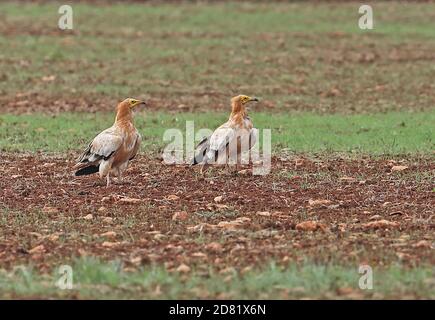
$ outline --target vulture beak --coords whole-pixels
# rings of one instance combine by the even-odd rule
[[[133,106],[134,107],[136,107],[140,105],[145,106],[147,105],[145,101],[138,100]]]

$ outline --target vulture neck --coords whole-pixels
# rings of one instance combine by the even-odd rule
[[[245,108],[240,101],[233,101],[232,104],[232,111],[230,116],[230,120],[233,119],[236,121],[242,121],[247,115],[247,113]]]
[[[120,104],[117,108],[117,112],[115,120],[115,124],[122,124],[129,123],[133,123],[133,116],[131,110],[129,106],[124,104]]]

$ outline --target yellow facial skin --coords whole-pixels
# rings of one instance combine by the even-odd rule
[[[138,105],[143,104],[145,105],[146,103],[143,101],[135,99],[129,99],[129,103],[131,108],[132,108]]]
[[[250,97],[245,95],[241,95],[240,98],[241,103],[244,104],[245,104],[252,101],[258,101],[258,99],[256,98]]]

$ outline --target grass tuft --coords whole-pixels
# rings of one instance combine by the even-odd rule
[[[0,270],[0,297],[4,298],[37,296],[41,298],[65,297],[92,298],[102,299],[107,298],[151,298],[155,299],[210,298],[223,297],[237,299],[281,299],[310,297],[311,298],[391,298],[407,296],[417,298],[435,298],[435,291],[433,284],[433,270],[429,267],[420,267],[408,270],[398,265],[393,265],[387,268],[373,270],[373,290],[361,290],[358,284],[361,276],[356,267],[333,265],[322,265],[306,262],[301,265],[278,266],[273,262],[261,269],[256,269],[243,273],[235,271],[223,275],[212,270],[206,275],[198,273],[193,269],[188,277],[176,272],[170,272],[159,266],[146,266],[134,271],[124,271],[124,266],[118,261],[103,262],[95,258],[88,257],[75,260],[73,264],[73,290],[62,290],[56,287],[55,283],[60,276],[56,271],[51,274],[39,274],[30,267],[19,266],[13,271]]]

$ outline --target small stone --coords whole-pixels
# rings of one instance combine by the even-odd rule
[[[223,248],[222,249],[222,245],[216,242],[212,242],[206,245],[206,249],[213,252],[221,252]]]
[[[356,182],[356,179],[352,177],[350,177],[344,176],[346,177],[341,177],[339,180],[342,182],[352,183]]]
[[[189,273],[191,269],[190,267],[185,264],[182,264],[178,267],[177,267],[176,271],[180,273]]]
[[[369,220],[371,221],[378,220],[382,218],[380,215],[374,215],[370,217]]]
[[[214,202],[218,203],[222,201],[223,197],[224,196],[218,196],[214,198]]]
[[[118,246],[121,243],[117,242],[110,242],[106,241],[102,243],[102,246],[105,247],[110,248]]]
[[[326,200],[318,199],[320,200],[315,200],[309,199],[311,200],[308,200],[309,205],[312,206],[326,206],[331,204],[332,202],[329,200],[324,199]]]
[[[109,217],[105,217],[103,220],[103,222],[108,223],[112,223],[113,222],[113,218]]]
[[[117,233],[113,231],[107,231],[107,232],[100,234],[100,236],[108,238],[113,238],[117,236]]]
[[[314,221],[305,221],[296,225],[296,230],[305,231],[315,231],[319,229],[323,231],[327,230],[326,229],[326,227],[324,224]]]
[[[45,250],[45,249],[44,245],[39,245],[35,247],[28,251],[29,254],[43,253]]]
[[[432,246],[431,242],[426,240],[422,240],[418,242],[413,245],[413,247],[418,248],[431,248]]]
[[[399,224],[395,222],[384,220],[377,220],[379,221],[375,221],[368,223],[364,224],[363,226],[367,228],[378,229],[394,228],[399,226]]]
[[[42,211],[43,213],[50,214],[54,214],[59,213],[59,210],[56,208],[47,206],[43,208]]]
[[[392,172],[400,172],[405,170],[409,168],[408,166],[398,165],[394,166],[391,169]]]
[[[174,195],[169,195],[167,198],[167,200],[174,201],[179,199],[179,197],[178,196],[173,194]]]
[[[172,219],[173,221],[178,220],[186,220],[188,217],[188,213],[185,211],[181,211],[179,212],[175,212],[172,217]]]

